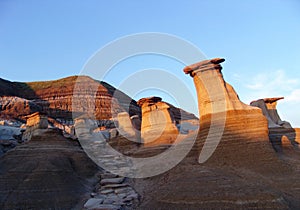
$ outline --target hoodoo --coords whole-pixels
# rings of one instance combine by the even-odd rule
[[[130,117],[128,113],[126,112],[120,112],[122,113],[118,113],[117,117],[118,123],[118,130],[122,136],[129,138],[136,137],[134,138],[138,137],[136,133],[137,130],[134,128]]]
[[[287,149],[288,148],[299,148],[299,134],[300,132],[298,128],[292,128],[291,124],[287,121],[283,121],[280,117],[277,110],[277,101],[284,99],[284,97],[275,97],[273,98],[269,98],[261,99],[251,102],[251,106],[255,106],[260,108],[267,119],[268,119],[269,133],[270,140],[274,148],[277,152],[281,152],[283,151],[283,147]]]
[[[226,83],[221,72],[222,68],[220,64],[226,59],[218,58],[209,60],[205,60],[195,64],[185,67],[184,72],[193,78],[197,93],[198,99],[198,106],[200,114],[200,141],[197,142],[197,149],[202,148],[198,162],[204,162],[208,160],[208,163],[213,163],[219,165],[232,165],[246,167],[250,167],[254,169],[261,170],[272,167],[273,168],[277,161],[269,162],[276,158],[273,150],[269,142],[268,131],[268,123],[261,110],[257,108],[242,103],[234,89],[230,84]],[[259,163],[256,157],[260,157]]]
[[[138,105],[142,107],[142,115],[141,136],[142,140],[145,145],[149,145],[170,144],[174,142],[178,136],[179,132],[175,124],[174,118],[169,110],[170,106],[166,103],[162,101],[161,97],[150,97],[148,98],[143,98],[138,101]]]

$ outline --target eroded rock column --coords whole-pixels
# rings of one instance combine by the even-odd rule
[[[261,109],[268,120],[269,128],[277,127],[292,128],[289,122],[283,121],[281,119],[278,113],[277,108],[277,101],[284,99],[284,97],[276,97],[274,98],[269,98],[261,99],[254,101],[251,102],[250,105],[253,106],[257,107]]]
[[[273,98],[269,98],[261,99],[251,102],[251,106],[255,106],[260,108],[265,116],[268,120],[269,134],[270,140],[272,144],[274,149],[278,152],[281,152],[285,150],[287,151],[293,148],[298,149],[299,149],[300,131],[299,133],[300,130],[296,128],[294,129],[289,122],[285,121],[282,121],[278,113],[277,108],[277,101],[284,99],[284,97],[275,97]]]
[[[200,131],[199,138],[197,142],[196,150],[201,150],[199,162],[212,162],[219,165],[238,165],[247,167],[251,166],[260,170],[265,170],[270,163],[271,159],[275,158],[274,153],[268,139],[268,126],[266,118],[263,115],[261,110],[255,107],[249,106],[240,101],[237,94],[231,85],[225,82],[221,70],[222,68],[220,64],[225,60],[220,58],[215,59],[202,61],[184,68],[184,72],[193,78],[197,93],[198,99],[198,104],[200,115]],[[259,155],[260,161],[256,162]],[[276,164],[275,159],[273,164]]]
[[[216,113],[233,110],[253,110],[253,108],[241,102],[237,94],[231,85],[225,82],[222,73],[221,74],[222,66],[219,64],[225,61],[225,59],[220,58],[216,58],[211,60],[207,60],[188,66],[184,68],[184,72],[192,77],[193,77],[196,88],[198,99],[198,106],[201,116],[209,115],[213,113]]]
[[[141,137],[143,142],[146,146],[151,146],[163,144],[172,144],[176,139],[179,133],[172,115],[169,111],[169,105],[162,101],[161,97],[151,97],[149,98],[143,98],[138,101],[138,105],[142,107],[142,112]]]
[[[27,119],[26,124],[26,131],[23,133],[22,140],[27,141],[25,140],[30,140],[34,135],[39,133],[40,131],[41,133],[41,129],[43,130],[48,128],[48,117],[45,115],[38,112],[37,112],[30,115],[26,116]]]
[[[90,119],[86,116],[81,116],[77,118],[76,118],[74,123],[75,131],[77,138],[85,140],[85,139],[89,139],[88,140],[92,138],[93,131],[96,127],[97,128],[96,122]]]
[[[136,131],[134,127],[133,126],[131,119],[128,113],[126,112],[120,112],[122,113],[118,113],[117,117],[118,123],[118,129],[120,133],[122,136],[130,138],[131,137],[137,137],[136,135]]]

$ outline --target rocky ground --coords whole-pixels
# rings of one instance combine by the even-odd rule
[[[35,134],[30,141],[22,144],[4,154],[0,159],[0,209],[131,209],[136,207],[139,202],[139,196],[131,186],[133,182],[129,179],[112,174],[100,168],[89,159],[77,141],[66,139],[59,130],[55,129],[35,130]],[[107,159],[107,163],[118,165],[118,161],[104,155],[102,158]]]
[[[274,162],[274,166],[279,167],[281,163],[286,168],[276,168],[272,171],[259,170],[255,167],[245,165],[244,167],[237,166],[225,161],[223,166],[212,161],[204,164],[198,164],[199,144],[195,146],[187,157],[175,167],[166,173],[153,177],[141,179],[131,179],[112,174],[98,167],[89,159],[76,141],[64,138],[58,130],[47,129],[34,136],[32,140],[9,151],[0,158],[0,209],[200,209],[298,209],[300,205],[300,186],[297,175],[300,171],[299,150],[288,150],[284,153],[275,153],[280,164]],[[157,147],[141,148],[134,143],[126,142],[124,138],[120,137],[111,140],[111,145],[124,153],[137,157],[148,157],[165,151],[167,147]],[[101,158],[104,164],[112,164],[118,168],[126,165],[121,159],[113,158],[107,154],[103,154]],[[231,153],[238,155],[237,151],[232,147]],[[256,157],[258,162],[263,157]],[[271,169],[273,162],[269,162]],[[201,135],[196,139],[200,141]]]
[[[99,180],[95,187],[93,192],[91,193],[91,197],[84,205],[85,209],[114,209],[132,209],[136,208],[139,202],[139,196],[133,188],[131,187],[132,183],[127,179],[123,177],[106,172],[103,171],[99,173]]]

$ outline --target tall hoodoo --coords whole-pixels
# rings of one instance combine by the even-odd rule
[[[223,67],[219,64],[226,60],[222,58],[214,58],[216,59],[207,60],[188,66],[184,68],[184,72],[192,77],[193,77],[197,92],[198,100],[198,105],[200,113],[200,116],[204,116],[207,114],[217,113],[232,110],[237,110],[254,109],[241,102],[237,94],[231,85],[225,82],[221,71]]]
[[[200,138],[195,148],[202,148],[198,162],[203,162],[207,161],[218,165],[231,164],[255,168],[258,170],[265,170],[269,164],[271,159],[275,158],[274,153],[269,142],[268,133],[268,124],[260,109],[245,104],[241,102],[237,94],[232,86],[225,82],[221,71],[222,69],[221,63],[225,61],[222,57],[209,60],[205,60],[195,64],[185,67],[184,72],[193,78],[197,93],[200,118]],[[257,160],[258,156],[262,159],[258,164]]]

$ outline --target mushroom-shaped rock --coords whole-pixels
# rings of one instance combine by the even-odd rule
[[[283,121],[281,119],[278,113],[277,108],[277,101],[284,99],[284,97],[275,97],[273,98],[269,98],[261,99],[254,101],[250,102],[251,106],[255,106],[260,108],[261,109],[268,120],[269,130],[269,134],[270,140],[274,149],[278,152],[281,152],[285,150],[289,150],[291,148],[298,148],[299,146],[299,129],[294,129],[289,122]]]
[[[231,164],[254,168],[258,170],[267,170],[271,164],[277,164],[276,160],[272,163],[268,161],[276,158],[268,139],[268,124],[260,109],[245,104],[241,102],[237,94],[232,86],[225,82],[221,71],[222,67],[220,64],[226,59],[216,58],[215,59],[202,61],[184,68],[184,72],[193,78],[197,93],[198,101],[198,105],[200,116],[200,131],[199,138],[196,143],[196,151],[201,150],[199,158],[200,163],[207,161],[218,165]],[[261,161],[257,163],[257,157],[260,157]]]
[[[201,116],[208,114],[227,111],[232,110],[238,110],[253,109],[253,108],[241,102],[237,94],[231,85],[225,82],[222,73],[221,74],[222,66],[219,64],[226,60],[222,58],[214,58],[216,59],[202,61],[198,63],[188,66],[184,68],[184,72],[189,75],[193,77],[197,92],[198,100],[199,111]]]
[[[285,121],[282,121],[277,111],[277,101],[280,100],[284,99],[284,97],[277,97],[275,98],[269,98],[261,99],[254,101],[251,102],[250,105],[253,106],[260,108],[263,112],[263,113],[268,120],[269,128],[283,127],[287,128],[291,128],[291,124]]]
[[[173,143],[176,139],[179,133],[177,128],[175,124],[175,121],[169,109],[170,108],[168,104],[162,101],[161,97],[150,97],[148,98],[144,98],[140,99],[137,103],[142,109],[142,115],[141,134],[142,140],[145,146],[151,146],[163,144],[169,144]]]

